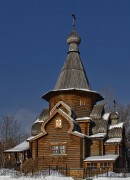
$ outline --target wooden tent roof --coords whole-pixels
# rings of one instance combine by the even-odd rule
[[[82,89],[86,89],[91,90],[91,88],[82,63],[80,57],[79,53],[77,52],[69,52],[67,56],[66,60],[61,71],[57,82],[54,89],[56,90],[60,89],[77,88]]]
[[[48,101],[49,101],[50,98],[55,95],[60,91],[64,91],[64,92],[68,91],[72,91],[74,90],[79,91],[83,91],[86,93],[92,94],[96,96],[96,100],[98,101],[103,100],[103,97],[98,93],[91,90],[91,87],[89,82],[84,68],[81,60],[79,50],[78,50],[81,40],[79,36],[75,30],[73,30],[67,39],[67,43],[69,44],[69,51],[65,62],[63,66],[59,76],[56,84],[54,90],[48,92],[43,95],[42,98]]]
[[[87,77],[86,74],[85,70],[81,61],[80,55],[78,49],[79,43],[80,45],[81,40],[79,36],[75,30],[73,30],[70,35],[69,35],[67,39],[67,43],[69,44],[69,51],[65,62],[61,71],[57,82],[55,86],[54,90],[63,89],[74,88],[87,89],[91,90],[91,88]]]

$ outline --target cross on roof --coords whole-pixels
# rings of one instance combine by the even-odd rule
[[[75,14],[72,14],[73,22],[73,30],[75,30],[75,23],[76,19]]]

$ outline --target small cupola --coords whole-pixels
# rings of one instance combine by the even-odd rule
[[[69,52],[78,52],[79,50],[79,48],[78,48],[81,41],[81,39],[78,34],[74,29],[69,36],[68,35],[67,42],[69,46]]]
[[[110,116],[111,121],[111,125],[115,125],[119,123],[120,122],[118,122],[120,117],[119,116],[118,112],[112,112]]]

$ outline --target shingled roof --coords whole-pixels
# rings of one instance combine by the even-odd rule
[[[63,89],[73,88],[86,89],[91,90],[91,88],[87,77],[86,74],[85,70],[81,61],[80,55],[78,50],[78,46],[79,46],[81,40],[79,36],[75,30],[74,29],[70,35],[69,35],[67,39],[67,43],[69,44],[69,51],[65,62],[61,71],[57,82],[55,86],[54,90]]]
[[[81,39],[75,29],[73,29],[73,30],[70,34],[67,39],[67,42],[69,46],[69,51],[65,62],[63,66],[61,71],[54,89],[46,93],[42,96],[42,98],[48,101],[49,101],[50,98],[57,94],[62,92],[63,93],[71,91],[72,92],[77,91],[75,92],[81,91],[87,94],[92,94],[95,96],[96,100],[96,102],[104,99],[103,98],[98,92],[96,92],[92,91],[84,68],[80,57],[79,49],[79,45],[81,41]]]
[[[86,73],[82,64],[79,53],[77,52],[69,52],[65,62],[59,76],[58,80],[54,89],[56,90],[61,89],[75,88],[84,89],[91,89],[90,86],[89,82],[87,78]]]
[[[98,120],[102,119],[102,116],[104,112],[104,104],[99,104],[94,106],[90,115],[90,118],[93,120]]]

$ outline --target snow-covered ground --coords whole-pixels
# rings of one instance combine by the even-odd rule
[[[61,174],[56,171],[51,171],[51,175],[49,176],[47,171],[47,174],[40,172],[37,174],[37,173],[32,176],[32,175],[25,176],[23,173],[23,175],[18,172],[11,169],[12,170],[8,169],[0,169],[0,180],[18,180],[16,179],[21,180],[37,180],[35,179],[40,180],[75,180],[71,177],[65,177]]]
[[[65,177],[51,176],[43,177],[39,178],[41,177],[37,178],[25,177],[21,177],[17,178],[9,176],[5,175],[7,176],[0,176],[0,180],[37,180],[35,179],[40,180],[73,180],[73,178],[69,177]]]
[[[93,179],[94,180],[130,180],[130,177],[122,178],[124,177],[98,177]]]
[[[71,177],[65,177],[61,174],[60,174],[56,171],[52,171],[50,176],[48,175],[43,174],[42,172],[38,174],[36,174],[32,177],[31,175],[26,176],[19,174],[20,173],[13,170],[5,169],[0,169],[0,180],[75,180]],[[123,175],[119,174],[116,174],[112,172],[109,172],[109,176],[111,177],[106,177],[104,176],[105,174],[102,175],[105,177],[96,177],[92,180],[130,180],[130,177],[120,177]],[[117,176],[119,177],[116,177]]]
[[[108,176],[110,177],[107,177],[107,173],[99,175],[99,176],[103,176],[101,177],[95,177],[94,180],[130,180],[130,174],[116,173],[112,172],[108,172]]]

